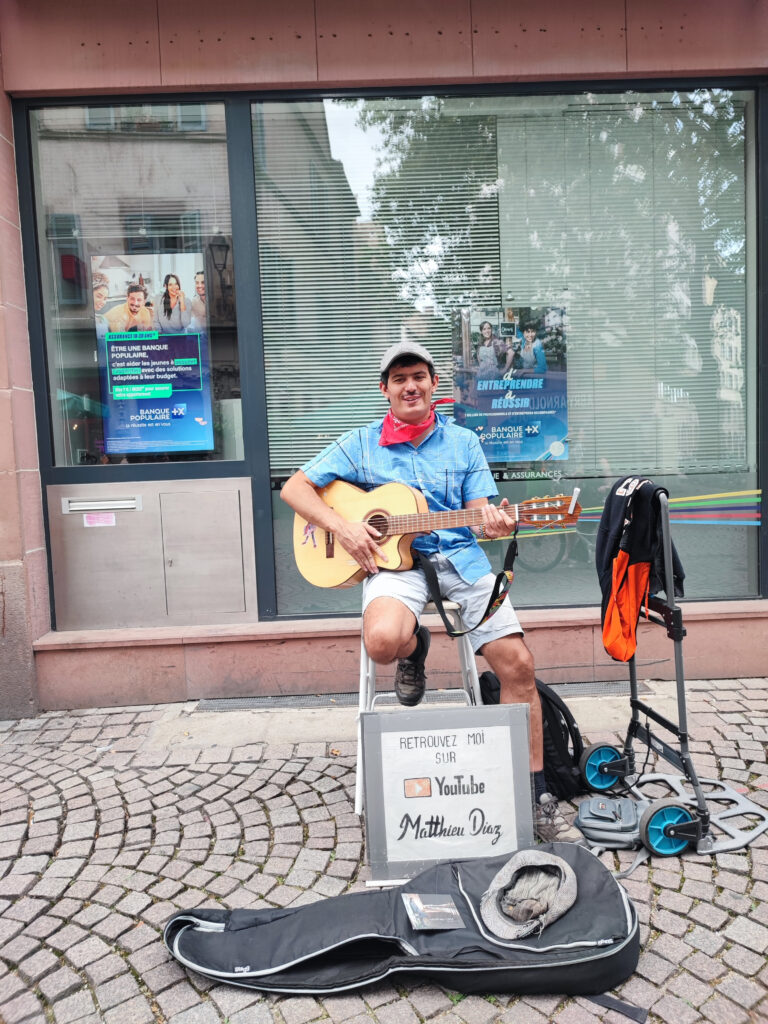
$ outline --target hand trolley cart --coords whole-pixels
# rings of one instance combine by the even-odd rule
[[[645,613],[647,620],[666,628],[668,637],[673,641],[678,715],[677,725],[639,699],[635,655],[628,661],[631,717],[622,751],[609,743],[595,743],[586,748],[579,763],[586,784],[595,795],[582,801],[575,824],[583,831],[591,845],[605,849],[631,848],[642,844],[655,856],[677,856],[691,846],[698,854],[711,854],[742,849],[768,829],[768,812],[719,780],[699,778],[692,762],[689,747],[682,640],[686,634],[681,611],[675,600],[672,545],[667,494],[659,491],[659,519],[662,536],[665,598],[650,596]],[[638,773],[634,744],[638,740],[652,750],[682,774]],[[650,721],[676,739],[680,748],[671,746],[650,729]]]

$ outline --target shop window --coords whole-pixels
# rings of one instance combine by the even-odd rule
[[[37,222],[55,465],[105,465],[109,463],[242,458],[241,395],[235,310],[227,147],[223,104],[141,104],[109,107],[50,107],[31,111],[36,206],[46,215]]]
[[[385,412],[376,374],[380,354],[394,341],[414,336],[433,352],[441,380],[438,396],[453,395],[455,418],[480,435],[500,490],[512,500],[581,487],[585,515],[574,532],[521,538],[515,600],[519,605],[596,603],[595,529],[606,493],[617,476],[637,471],[668,487],[690,597],[737,597],[757,594],[756,351],[754,297],[756,293],[754,96],[748,92],[702,88],[695,91],[500,97],[435,97],[257,103],[253,108],[270,455],[273,482],[280,613],[359,609],[359,594],[315,590],[296,578],[291,551],[291,514],[276,497],[281,482],[334,437]]]

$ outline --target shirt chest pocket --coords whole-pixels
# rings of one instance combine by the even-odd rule
[[[421,465],[415,468],[416,481],[413,485],[426,495],[430,495],[437,504],[447,508],[461,507],[461,495],[456,493],[455,480],[455,472],[444,468],[437,470],[429,466]]]

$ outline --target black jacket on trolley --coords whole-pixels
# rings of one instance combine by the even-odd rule
[[[613,562],[620,549],[629,554],[629,564],[647,562],[651,564],[649,586],[650,594],[665,591],[663,549],[659,516],[659,493],[669,494],[666,488],[658,486],[651,480],[638,475],[621,477],[615,482],[605,503],[598,530],[596,544],[596,567],[602,594],[601,618],[604,622],[612,587]],[[672,548],[675,598],[684,596],[683,582],[685,573],[673,543]]]

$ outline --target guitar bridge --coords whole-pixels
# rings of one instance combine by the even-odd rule
[[[326,540],[325,545],[325,552],[326,558],[332,559],[334,557],[335,539],[333,532],[326,532],[325,535]]]

